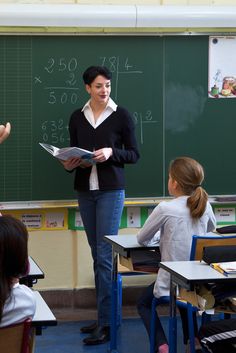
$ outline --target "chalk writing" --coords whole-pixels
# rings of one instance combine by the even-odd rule
[[[72,58],[68,59],[64,58],[65,57],[55,59],[55,58],[50,57],[47,62],[47,65],[43,68],[50,74],[51,74],[56,71],[61,72],[66,71],[73,72],[77,70],[78,66],[78,61],[76,58]]]
[[[44,90],[46,90],[46,97],[48,105],[74,105],[78,104],[79,99],[79,95],[78,93],[79,89],[78,85],[79,69],[79,60],[74,57],[69,58],[59,57],[60,58],[49,57],[46,62],[46,64],[41,68],[46,72],[46,76],[37,74],[34,78],[34,84],[38,86],[42,85]],[[53,81],[53,85],[49,84]]]
[[[144,136],[145,132],[144,125],[147,124],[154,124],[158,123],[158,121],[153,119],[152,112],[151,110],[146,110],[144,113],[135,111],[134,113],[133,111],[133,117],[134,123],[140,127],[140,140],[141,144],[144,144]]]
[[[48,143],[55,144],[63,144],[67,145],[70,141],[69,137],[68,128],[68,123],[63,121],[63,119],[60,119],[56,120],[47,120],[43,122],[41,126],[42,136],[41,140]]]
[[[102,66],[106,66],[114,75],[113,76],[112,82],[114,82],[114,88],[115,86],[114,92],[114,96],[116,101],[118,98],[118,88],[120,75],[127,74],[140,74],[144,73],[141,70],[135,69],[133,65],[129,62],[129,57],[121,58],[118,56],[111,56],[109,57],[100,57],[101,63]]]
[[[79,99],[79,95],[75,92],[58,92],[58,90],[69,89],[68,87],[53,87],[55,89],[51,91],[49,91],[48,96],[48,103],[51,104],[57,104],[57,103],[61,104],[65,104],[69,103],[74,105],[77,104],[77,103]],[[46,89],[48,89],[53,88],[51,87],[46,87]]]

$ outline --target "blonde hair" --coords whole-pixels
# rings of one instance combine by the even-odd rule
[[[187,200],[187,206],[189,207],[192,218],[199,218],[203,215],[205,211],[208,198],[208,194],[201,185],[204,179],[204,171],[202,166],[195,160],[191,158],[187,157],[178,157],[170,163],[169,171],[170,177],[177,182],[181,189],[184,194],[189,196]]]

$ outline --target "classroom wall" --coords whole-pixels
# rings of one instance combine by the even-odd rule
[[[65,231],[31,231],[29,234],[29,253],[34,259],[45,273],[45,277],[43,280],[39,280],[37,285],[34,287],[40,290],[55,290],[60,289],[67,290],[87,288],[94,288],[93,272],[92,267],[92,261],[90,251],[84,231],[73,231],[67,230]],[[136,276],[124,278],[123,282],[124,286],[142,286],[150,282],[155,275],[151,276]],[[137,233],[138,229],[122,229],[119,234],[132,234]]]
[[[36,287],[41,290],[59,289],[90,288],[94,287],[92,264],[90,252],[86,238],[83,231],[31,231],[29,237],[29,253],[41,267],[45,273],[45,279],[39,281]],[[236,5],[236,0],[127,0],[61,0],[4,0],[5,3],[15,3],[64,4],[120,4],[129,5],[133,4],[154,5],[187,5],[191,6],[196,5]],[[151,280],[147,276],[124,278],[124,285],[142,285]],[[122,229],[121,233],[132,233],[137,232],[137,229]]]

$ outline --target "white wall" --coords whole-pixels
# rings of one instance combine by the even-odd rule
[[[94,287],[93,273],[92,266],[92,261],[90,251],[84,231],[69,231],[32,231],[29,235],[29,253],[45,273],[45,277],[43,280],[39,280],[35,288],[42,290],[59,289],[73,289],[90,288]],[[150,276],[135,276],[131,277],[124,277],[123,284],[128,286],[131,285],[142,285],[150,282]],[[119,233],[128,234],[136,233],[137,229],[122,229]],[[154,279],[156,275],[152,275],[153,279]]]

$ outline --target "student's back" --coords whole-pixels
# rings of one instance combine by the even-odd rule
[[[16,283],[13,287],[11,291],[10,297],[6,300],[3,310],[3,314],[2,319],[0,323],[0,327],[6,326],[24,321],[27,318],[33,318],[35,312],[36,306],[35,297],[33,291],[29,288],[27,286]]]
[[[159,206],[154,211],[153,217],[157,220],[157,218],[160,218],[162,223],[164,220],[164,224],[160,228],[160,244],[162,256],[162,260],[165,261],[188,260],[190,252],[192,239],[192,234],[203,235],[215,228],[214,218],[210,204],[207,202],[206,210],[201,218],[196,220],[191,217],[190,211],[187,205],[187,200],[188,196],[180,196],[168,202],[161,202]],[[167,243],[170,245],[166,247]]]
[[[187,205],[187,200],[189,196],[180,196],[170,201],[163,201],[154,209],[143,229],[138,233],[138,240],[143,242],[146,234],[146,240],[150,239],[150,234],[154,234],[160,229],[160,243],[161,261],[182,261],[189,260],[192,238],[192,234],[203,235],[215,228],[215,218],[209,202],[207,202],[205,211],[201,217],[196,219],[192,218],[189,207]],[[158,297],[169,295],[169,274],[161,268],[158,273],[154,293]]]
[[[28,250],[27,246],[28,242],[28,235],[27,230],[23,223],[16,219],[10,216],[2,216],[0,219],[0,327],[6,326],[24,321],[27,318],[32,318],[35,312],[36,307],[36,303],[33,291],[24,285],[19,285],[19,278],[27,273],[28,269]]]

